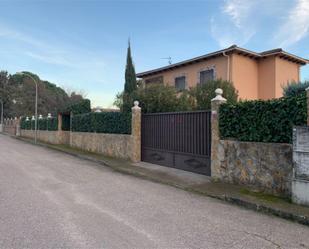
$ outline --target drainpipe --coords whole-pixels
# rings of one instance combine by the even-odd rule
[[[228,56],[224,50],[223,55],[223,56],[227,57],[227,81],[230,81],[230,59],[229,54]]]

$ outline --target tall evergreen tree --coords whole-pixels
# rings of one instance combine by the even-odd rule
[[[129,42],[127,52],[127,60],[125,74],[125,83],[124,90],[125,94],[130,94],[137,89],[137,83],[135,71],[134,65],[132,59],[131,53],[130,40]]]

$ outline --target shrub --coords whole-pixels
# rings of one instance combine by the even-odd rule
[[[305,92],[297,96],[264,101],[260,100],[252,101],[245,101],[234,104],[224,104],[220,106],[219,125],[221,138],[231,138],[243,141],[265,142],[288,143],[292,143],[292,127],[295,125],[302,125],[306,124],[307,114],[307,105]]]
[[[90,113],[73,116],[72,121],[72,130],[75,132],[91,132],[104,133],[127,134],[131,134],[131,114],[116,112],[103,112],[101,113]]]
[[[38,119],[38,130],[45,130],[54,131],[58,130],[58,119],[56,118],[46,119],[48,118],[44,118],[42,119]],[[33,131],[35,128],[35,121],[33,120],[26,121],[26,118],[22,118],[21,121],[21,129],[30,130],[32,129]]]
[[[21,117],[21,121],[20,125],[21,129],[28,130],[32,129],[31,128],[31,121],[30,120],[28,121],[27,122],[25,117],[23,117],[22,119]]]
[[[84,99],[76,103],[75,103],[69,106],[64,110],[61,112],[65,113],[69,113],[72,112],[72,113],[77,115],[78,114],[82,114],[91,112],[91,104],[89,99]]]
[[[223,96],[227,99],[227,103],[229,103],[233,104],[237,102],[238,97],[238,93],[237,91],[231,82],[222,80],[212,80],[214,81],[210,81],[205,84],[199,84],[194,88],[190,89],[191,94],[196,100],[196,109],[199,110],[210,110],[211,108],[211,99],[212,99],[216,96],[215,91],[217,88],[221,88],[223,91]]]
[[[306,82],[297,82],[299,83],[293,82],[284,87],[283,88],[283,93],[285,97],[289,97],[296,96],[304,92],[309,86],[309,81],[304,81]]]
[[[138,100],[142,108],[142,112],[147,113],[170,112],[200,110],[211,110],[211,99],[215,97],[215,90],[218,88],[222,88],[224,92],[224,97],[228,99],[228,103],[237,103],[238,94],[233,85],[233,84],[227,81],[219,80],[206,82],[208,84],[199,85],[188,90],[179,92],[174,86],[170,86],[166,84],[152,84],[144,86],[141,86],[135,91],[129,95],[122,93],[117,94],[114,104],[119,107],[120,107],[123,112],[130,112],[134,100]],[[129,105],[123,105],[124,100],[127,103],[132,103]],[[122,107],[126,106],[126,108]]]
[[[188,111],[194,108],[193,104],[194,102],[191,97],[189,93],[185,91],[183,92],[178,92],[175,87],[173,87],[161,84],[154,84],[152,85],[146,86],[137,90],[133,98],[139,101],[143,112],[146,113],[170,112],[181,111]]]

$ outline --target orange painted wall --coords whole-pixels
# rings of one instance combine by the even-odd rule
[[[185,75],[186,77],[186,87],[189,88],[196,85],[199,81],[199,72],[208,68],[214,68],[215,72],[215,75],[216,79],[221,79],[226,80],[227,78],[227,59],[224,57],[216,57],[216,58],[185,66],[161,73],[154,76],[150,76],[142,78],[145,80],[158,76],[163,76],[163,82],[169,85],[174,86],[175,84],[175,78],[181,76]]]
[[[241,99],[246,99],[250,100],[258,98],[258,62],[254,59],[241,55],[235,54],[231,54],[231,68],[230,66],[231,73],[231,80],[238,91],[239,97]]]
[[[232,81],[239,94],[239,98],[248,100],[257,99],[268,99],[281,97],[283,92],[281,87],[292,81],[299,81],[300,77],[299,73],[300,69],[299,65],[280,58],[275,56],[271,56],[258,60],[234,53],[230,55],[230,65],[229,80]],[[163,83],[173,86],[175,85],[175,78],[181,76],[186,76],[186,89],[196,85],[199,81],[199,72],[209,68],[214,68],[215,72],[215,78],[220,79],[227,80],[227,67],[228,61],[226,57],[222,56],[185,66],[184,66],[143,78],[145,80],[159,76],[163,76]]]
[[[277,98],[282,97],[283,91],[282,92],[282,87],[287,85],[290,82],[294,82],[292,81],[298,82],[300,79],[299,70],[300,72],[300,67],[298,64],[276,57],[275,62],[276,60],[276,71],[275,92],[275,98]]]
[[[258,67],[259,71],[258,86],[258,98],[263,100],[270,99],[275,97],[276,87],[275,89],[276,73],[276,64],[275,57],[266,57],[268,58],[261,59],[259,60]]]

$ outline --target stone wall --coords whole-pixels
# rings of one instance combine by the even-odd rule
[[[118,158],[129,159],[133,161],[136,158],[134,154],[132,154],[133,150],[132,143],[133,145],[133,136],[130,135],[118,134],[90,133],[86,132],[79,132],[59,131],[38,131],[37,136],[38,140],[46,143],[55,144],[67,144],[72,146],[72,147],[91,152],[99,153],[104,155]],[[21,137],[34,138],[34,130],[21,130]]]
[[[70,132],[66,131],[46,131],[38,130],[37,133],[37,138],[38,140],[46,143],[55,144],[69,144],[70,140]],[[20,135],[23,137],[30,138],[34,138],[35,132],[34,130],[21,130]]]
[[[108,156],[113,157],[127,159],[132,159],[132,135],[116,134],[93,133],[83,132],[72,132],[71,135],[71,146],[80,149],[87,151],[98,153]]]
[[[222,89],[216,89],[216,97],[212,101],[212,115],[211,119],[212,133],[211,156],[211,176],[214,181],[221,181],[229,183],[238,184],[252,187],[259,191],[263,191],[268,193],[290,197],[291,191],[291,186],[293,171],[292,150],[292,145],[288,144],[270,143],[247,142],[243,142],[231,140],[220,140],[219,127],[218,122],[219,110],[220,104],[227,102],[222,96]]]
[[[17,132],[17,129],[19,125],[19,119],[15,118],[15,119],[10,118],[12,119],[4,119],[4,122],[2,128],[4,133],[5,133],[15,136]]]
[[[15,134],[16,136],[16,126],[14,125],[4,125],[3,128],[3,132],[14,136]]]
[[[220,163],[220,167],[217,170],[217,175],[221,181],[230,183],[250,186],[258,190],[277,195],[290,196],[293,167],[292,156],[292,145],[288,144],[267,143],[247,142],[243,142],[228,140],[220,140],[218,146],[218,155],[217,157]]]
[[[62,124],[62,116],[58,115],[58,131],[38,131],[37,136],[37,140],[52,144],[67,144],[73,147],[83,150],[102,154],[107,156],[125,159],[128,159],[134,162],[139,162],[141,159],[141,109],[138,105],[138,101],[135,101],[132,110],[132,128],[131,135],[121,134],[90,133],[86,132],[77,132],[63,131],[61,130]],[[34,138],[34,130],[21,130],[21,136],[30,138]]]

